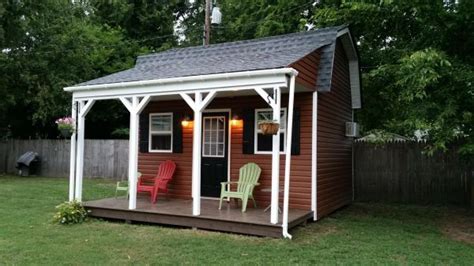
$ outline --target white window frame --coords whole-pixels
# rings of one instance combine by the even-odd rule
[[[272,154],[272,151],[259,151],[258,148],[258,133],[262,132],[258,129],[258,112],[273,112],[273,109],[269,108],[261,108],[259,109],[255,109],[254,114],[255,121],[254,122],[254,154]],[[283,151],[280,151],[280,154],[284,154],[286,150],[286,146],[287,120],[287,108],[281,108],[281,111],[284,113],[283,118],[285,121],[285,128],[279,130],[279,134],[283,134],[284,141],[283,142]]]
[[[201,141],[202,148],[202,152],[201,156],[207,158],[224,158],[226,154],[225,150],[226,148],[226,141],[227,141],[225,137],[226,129],[226,117],[224,116],[204,116],[203,119],[203,126],[202,143]],[[204,121],[206,118],[209,119],[218,118],[222,118],[224,119],[224,123],[223,128],[224,133],[223,144],[222,142],[224,148],[223,153],[222,155],[206,155],[203,153],[205,152],[204,145],[206,144],[205,142],[204,125],[205,125]],[[222,144],[217,141],[217,145],[220,144]],[[211,144],[213,143],[208,143]],[[216,153],[217,154],[217,150]]]
[[[173,133],[174,135],[173,128],[174,123],[173,118],[173,113],[171,112],[164,112],[162,113],[150,113],[149,116],[149,144],[148,149],[150,153],[172,153],[173,151]],[[152,116],[170,116],[170,120],[171,124],[170,127],[170,131],[153,131],[152,128]],[[152,136],[155,135],[169,135],[171,136],[171,140],[170,149],[168,150],[162,150],[152,149]]]

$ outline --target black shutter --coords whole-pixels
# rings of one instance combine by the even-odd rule
[[[293,117],[293,121],[292,140],[292,145],[291,154],[294,155],[299,155],[300,153],[300,126],[301,128],[300,119],[300,109],[298,108],[294,108]]]
[[[142,153],[148,153],[149,141],[149,114],[147,113],[143,113],[140,115],[139,128],[139,151]]]
[[[173,113],[173,153],[182,153],[183,151],[183,147],[182,143],[183,135],[182,129],[181,122],[183,119],[183,114],[179,113]]]
[[[254,138],[255,110],[253,109],[247,109],[249,110],[244,110],[242,115],[243,123],[243,136],[242,153],[245,154],[254,154]]]

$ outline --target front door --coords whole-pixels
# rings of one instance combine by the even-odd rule
[[[221,182],[226,182],[228,179],[228,140],[229,128],[228,124],[229,120],[229,113],[203,113],[202,126],[202,150],[201,173],[201,196],[206,197],[219,197],[220,193]]]

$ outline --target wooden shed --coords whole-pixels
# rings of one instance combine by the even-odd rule
[[[139,57],[134,68],[76,85],[64,89],[73,94],[73,115],[77,121],[77,129],[71,140],[70,200],[82,200],[82,191],[84,140],[84,118],[96,100],[120,99],[130,112],[129,199],[106,199],[85,203],[95,216],[160,223],[258,235],[291,237],[288,230],[310,218],[317,220],[352,201],[352,138],[346,135],[346,123],[353,123],[353,109],[361,108],[359,66],[356,48],[347,25],[258,39],[176,49]],[[257,163],[262,169],[259,185],[253,192],[259,208],[248,207],[247,213],[241,213],[239,208],[230,203],[224,210],[217,210],[215,199],[219,197],[221,182],[237,179],[239,168],[249,162]],[[149,203],[147,198],[138,197],[136,192],[137,172],[150,177],[155,175],[159,164],[166,160],[173,160],[178,165],[166,199],[159,199],[156,205]],[[281,124],[277,135],[264,135],[258,127],[259,121],[271,119]],[[263,211],[268,205],[270,212]]]

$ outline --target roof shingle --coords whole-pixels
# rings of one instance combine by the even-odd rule
[[[320,65],[321,70],[318,79],[318,87],[324,87],[325,81],[330,80],[332,61],[337,33],[347,26],[340,26],[309,31],[249,40],[216,44],[208,46],[199,46],[184,48],[177,48],[159,53],[141,56],[137,58],[136,64],[133,68],[79,84],[77,86],[117,83],[160,79],[191,76],[256,70],[282,68],[286,67],[319,48],[323,47]]]

